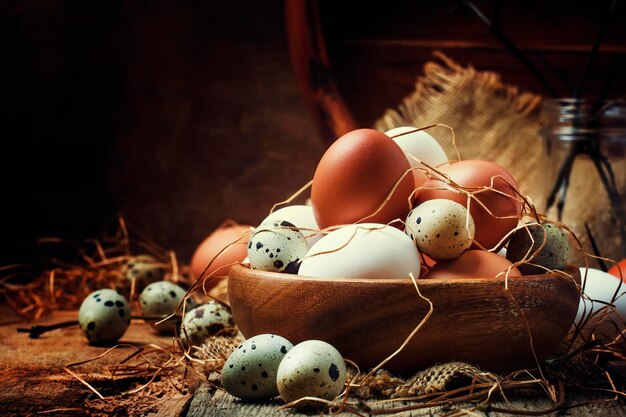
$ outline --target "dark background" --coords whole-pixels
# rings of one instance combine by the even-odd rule
[[[37,237],[58,236],[77,242],[97,235],[120,212],[131,224],[165,247],[174,249],[187,261],[196,245],[228,217],[249,225],[260,221],[274,202],[282,200],[309,181],[324,147],[310,123],[292,74],[285,34],[282,4],[280,0],[231,2],[193,1],[175,2],[81,1],[9,1],[1,3],[3,54],[1,74],[3,127],[0,173],[2,215],[0,219],[0,265],[18,262],[38,262]]]
[[[148,236],[187,261],[196,245],[228,217],[252,225],[261,220],[273,204],[289,196],[312,177],[317,161],[325,149],[304,106],[290,62],[282,0],[218,2],[208,1],[103,1],[18,0],[0,2],[1,29],[0,96],[3,117],[0,174],[0,265],[19,262],[38,263],[37,237],[56,236],[79,242],[96,235],[119,213]],[[370,126],[386,107],[394,106],[414,88],[415,79],[435,48],[462,63],[501,73],[505,81],[540,94],[546,93],[531,75],[467,8],[459,7],[459,1],[402,1],[392,2],[321,1],[320,10],[334,77],[359,126]],[[534,60],[563,96],[569,96],[605,16],[609,2],[477,1],[490,17],[499,12],[508,35]],[[623,74],[626,49],[626,8],[622,1],[611,17],[604,41],[587,82],[585,95],[599,94],[610,73]],[[612,97],[626,94],[626,82],[620,74],[610,85]]]

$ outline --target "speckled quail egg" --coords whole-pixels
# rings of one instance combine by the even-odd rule
[[[193,345],[201,345],[207,337],[215,334],[225,328],[230,328],[234,326],[234,322],[230,311],[223,305],[215,301],[208,302],[192,309],[185,314],[180,330],[180,337]]]
[[[285,356],[293,346],[290,342],[281,336],[270,334],[261,334],[248,339],[236,348],[226,361],[221,374],[222,385],[232,396],[248,400],[268,399],[279,395],[277,384],[277,372],[279,365]]]
[[[142,314],[149,317],[166,317],[175,312],[185,297],[186,291],[181,287],[169,281],[160,281],[148,285],[141,293],[139,298],[141,306]],[[156,329],[161,333],[169,333],[173,332],[177,322],[179,322],[178,318],[173,317],[163,322],[156,324],[160,320],[152,319],[145,320],[155,325]],[[190,297],[187,301],[187,310],[196,306]]]
[[[308,340],[294,346],[280,363],[277,374],[277,384],[281,398],[287,403],[309,396],[332,400],[342,392],[346,379],[346,367],[343,357],[333,346],[325,342],[317,340]],[[301,406],[313,405],[313,403],[306,403]]]
[[[291,206],[285,206],[274,211],[265,218],[260,224],[263,225],[277,220],[286,221],[298,227],[305,237],[309,248],[319,240],[324,235],[319,231],[319,227],[316,222],[312,207],[305,205],[293,205]]]
[[[506,258],[514,263],[526,259],[529,263],[520,264],[518,268],[524,275],[544,273],[548,269],[564,269],[569,255],[569,245],[567,237],[563,230],[555,224],[547,223],[538,224],[534,223],[521,228],[514,233],[508,244]],[[537,251],[544,241],[545,235],[545,245],[533,259],[533,254]]]
[[[142,289],[151,283],[162,280],[165,272],[165,270],[162,263],[152,256],[148,255],[138,255],[130,258],[124,266],[122,270],[123,274],[129,282],[135,281],[138,289]]]
[[[248,257],[252,268],[266,271],[281,272],[296,274],[299,268],[302,259],[306,254],[309,249],[303,234],[300,231],[288,229],[290,227],[296,227],[291,223],[286,221],[274,220],[270,222],[261,224],[255,231],[250,238],[248,245]]]
[[[406,221],[405,233],[411,237],[421,252],[436,260],[455,259],[471,246],[475,232],[475,225],[472,217],[464,206],[456,202],[445,199],[432,199],[424,202],[409,212]]]
[[[107,344],[115,342],[122,337],[130,324],[131,314],[130,308],[126,298],[116,291],[109,289],[102,289],[93,292],[86,297],[79,310],[79,324],[81,329],[91,344]]]

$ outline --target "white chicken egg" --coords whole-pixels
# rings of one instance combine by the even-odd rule
[[[412,168],[418,167],[425,168],[414,158],[416,158],[432,167],[436,167],[449,161],[443,149],[435,139],[424,130],[411,133],[407,133],[415,130],[415,127],[403,126],[405,127],[396,127],[384,133],[393,139],[405,153]],[[421,171],[416,169],[413,173],[416,188],[420,186],[427,180],[426,175]]]
[[[626,284],[619,278],[597,269],[580,267],[581,285],[585,295],[581,297],[575,323],[582,324],[581,319],[587,319],[582,331],[587,335],[593,330],[597,337],[611,339],[616,336],[618,332],[626,328],[626,323],[623,322],[626,318]],[[616,307],[614,313],[612,307],[607,307],[607,304],[612,304]]]
[[[275,221],[264,223],[256,229],[250,238],[248,245],[248,257],[252,268],[265,271],[282,272],[294,274],[298,273],[299,266],[302,259],[308,250],[308,246],[303,235],[300,231],[289,228],[295,227],[292,223],[281,220],[275,220]]]
[[[345,226],[331,232],[318,241],[309,251],[300,266],[299,275],[315,277],[334,278],[369,278],[374,279],[391,278],[408,278],[411,272],[416,279],[420,273],[420,265],[419,252],[411,239],[401,231],[391,226],[373,223],[364,223]]]
[[[272,334],[261,334],[250,338],[245,341],[234,350],[225,363],[221,375],[222,385],[227,392],[236,397],[249,400],[267,399],[278,396],[277,379],[277,372],[279,365],[287,353],[294,346],[289,341],[280,336]]]
[[[273,212],[261,222],[261,226],[280,220],[286,221],[303,230],[300,230],[305,237],[309,248],[323,236],[319,231],[319,226],[318,226],[314,216],[312,207],[309,205],[295,205],[283,207]]]
[[[447,199],[432,199],[424,202],[410,212],[407,217],[405,231],[416,244],[420,252],[426,254],[436,260],[453,259],[458,257],[471,246],[475,232],[475,225],[472,217],[463,205]]]
[[[298,344],[289,351],[278,367],[277,378],[278,391],[284,402],[289,403],[304,397],[316,397],[331,400],[338,396],[343,390],[346,379],[346,366],[342,355],[331,345],[321,340],[309,340]]]
[[[108,344],[117,341],[125,332],[130,324],[131,314],[130,308],[126,298],[117,292],[111,289],[101,289],[88,295],[82,303],[78,313],[80,327],[84,334],[91,344]]]

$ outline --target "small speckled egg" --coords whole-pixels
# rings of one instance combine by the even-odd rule
[[[186,292],[183,288],[169,281],[160,281],[148,285],[141,293],[139,298],[143,315],[148,316],[165,317],[175,312],[185,296]],[[172,333],[178,320],[174,317],[164,322],[157,324],[158,320],[147,319],[147,321],[153,323],[160,333]],[[193,308],[194,304],[193,299],[187,299],[187,308]]]
[[[309,247],[313,246],[323,235],[319,230],[319,228],[315,220],[312,207],[305,205],[293,205],[280,208],[268,215],[260,224],[267,224],[276,220],[286,221],[294,225],[303,233]]]
[[[245,341],[234,350],[225,363],[221,375],[222,385],[230,395],[243,399],[250,400],[268,399],[279,395],[276,376],[279,365],[285,356],[293,346],[290,342],[281,336],[270,334],[262,334],[250,338]]]
[[[142,289],[151,283],[162,280],[165,272],[163,264],[153,257],[149,255],[138,255],[140,256],[131,257],[123,267],[122,272],[129,282],[135,281],[138,288]]]
[[[268,223],[262,223],[255,231],[250,238],[248,245],[248,257],[252,268],[266,271],[281,272],[297,274],[302,258],[307,254],[308,246],[303,234],[300,231],[288,229],[288,227],[296,227],[291,223],[286,221],[274,220]]]
[[[182,340],[187,340],[190,344],[199,346],[210,336],[215,334],[225,328],[229,328],[234,326],[234,322],[230,311],[223,305],[213,300],[192,309],[185,314],[181,328],[179,333]]]
[[[471,246],[475,232],[475,225],[472,217],[464,206],[456,202],[445,199],[432,199],[424,202],[410,212],[407,217],[406,222],[405,233],[411,237],[421,252],[436,260],[453,259],[459,256]]]
[[[130,323],[131,313],[129,305],[125,297],[120,294],[116,291],[109,289],[103,289],[90,293],[82,303],[78,313],[80,327],[83,332],[91,344],[108,344],[113,343],[123,336]]]
[[[567,236],[561,228],[553,224],[548,223],[538,224],[535,223],[519,229],[514,233],[509,242],[507,249],[507,259],[514,263],[525,259],[536,266],[528,263],[521,264],[517,267],[524,275],[544,273],[548,269],[564,269],[569,255],[569,246]],[[533,255],[542,244],[544,240],[544,235],[546,240],[544,246],[535,257],[531,259]]]
[[[308,340],[297,345],[288,353],[280,364],[277,375],[277,384],[281,398],[287,403],[309,396],[331,400],[338,396],[344,388],[346,377],[346,366],[342,355],[331,345],[325,342],[317,340]],[[301,406],[314,405],[306,403]]]

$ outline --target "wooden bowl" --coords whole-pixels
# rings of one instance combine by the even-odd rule
[[[574,279],[553,275],[540,275],[509,278],[507,292],[503,278],[429,279],[417,280],[421,293],[434,304],[433,314],[405,348],[384,368],[397,372],[413,372],[438,363],[463,360],[488,370],[501,371],[520,369],[535,365],[529,332],[532,336],[532,346],[540,361],[554,352],[571,327],[578,309],[580,276],[579,269],[571,264],[565,271]],[[229,277],[229,295],[235,321],[245,337],[266,333],[274,333],[283,336],[295,344],[308,339],[320,339],[332,344],[347,358],[353,360],[363,369],[374,367],[396,350],[430,310],[428,303],[419,297],[411,280],[325,279],[259,271],[239,265],[232,268]]]

